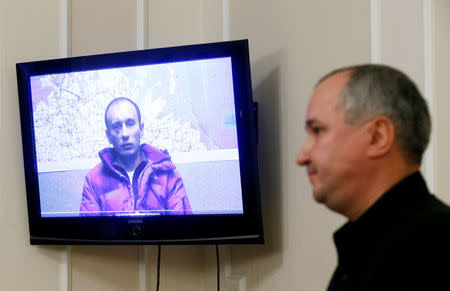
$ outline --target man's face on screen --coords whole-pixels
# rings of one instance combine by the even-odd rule
[[[107,113],[107,128],[106,133],[108,140],[113,146],[116,152],[121,158],[125,158],[135,156],[138,152],[140,145],[140,139],[143,133],[143,124],[139,124],[138,117],[135,106],[128,101],[124,100],[111,105]]]

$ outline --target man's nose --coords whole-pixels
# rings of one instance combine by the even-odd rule
[[[301,148],[297,156],[296,161],[297,165],[304,166],[308,165],[310,161],[310,146],[308,141],[306,141]]]
[[[127,140],[129,137],[129,130],[125,124],[124,124],[122,128],[122,139]]]

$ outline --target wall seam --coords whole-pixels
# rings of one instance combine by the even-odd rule
[[[148,0],[137,0],[136,3],[136,49],[140,50],[148,48],[148,27]],[[138,279],[139,291],[147,291],[148,287],[147,269],[148,261],[148,251],[146,246],[138,246]]]
[[[147,291],[147,268],[148,260],[147,247],[144,245],[138,247],[139,259],[139,291]]]
[[[437,112],[433,96],[434,92],[433,84],[434,80],[434,65],[433,36],[434,27],[433,26],[433,0],[423,0],[424,37],[424,97],[428,103],[433,126],[435,123],[436,118],[435,117]],[[437,189],[436,188],[435,163],[437,150],[436,149],[436,131],[432,129],[428,149],[424,157],[424,175],[430,191],[435,193]]]
[[[381,58],[380,47],[381,47],[380,40],[380,4],[379,0],[370,0],[370,30],[371,36],[370,34],[371,44],[371,63],[379,63]]]
[[[71,43],[70,39],[71,35],[70,30],[71,32],[71,0],[60,0],[60,12],[59,10],[60,18],[59,16],[60,21],[59,25],[60,29],[59,31],[60,33],[59,38],[60,36],[60,41],[59,45],[60,51],[60,57],[64,58],[71,56]]]
[[[232,264],[231,259],[232,251],[231,246],[223,246],[221,250],[222,250],[221,259],[222,257],[222,272],[218,275],[222,278],[221,285],[226,288],[226,281],[228,277],[232,274]],[[222,41],[230,41],[230,4],[229,0],[222,0]]]
[[[148,22],[148,15],[147,11],[148,7],[148,0],[137,0],[136,5],[136,45],[137,49],[144,49],[148,48],[147,26]]]
[[[230,29],[229,20],[230,16],[229,5],[229,0],[222,0],[222,40],[225,41],[231,40],[230,39]]]
[[[68,58],[71,54],[71,0],[60,0],[59,3],[59,52],[61,58]],[[59,265],[60,277],[60,291],[72,291],[72,278],[71,274],[72,270],[71,265],[71,251],[72,251],[70,246],[65,246],[61,251],[60,261]]]

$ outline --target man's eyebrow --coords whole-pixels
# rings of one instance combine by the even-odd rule
[[[311,119],[307,119],[305,123],[305,128],[307,128],[311,127],[316,123],[318,123],[318,120],[315,118],[309,118]]]

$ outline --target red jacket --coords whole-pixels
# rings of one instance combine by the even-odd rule
[[[102,162],[88,172],[85,178],[80,208],[80,216],[143,214],[172,215],[192,214],[189,201],[182,180],[170,158],[167,152],[163,152],[147,144],[143,144],[140,149],[144,159],[135,171],[134,186],[130,181],[126,172],[114,163],[114,148],[108,148],[98,152]]]

